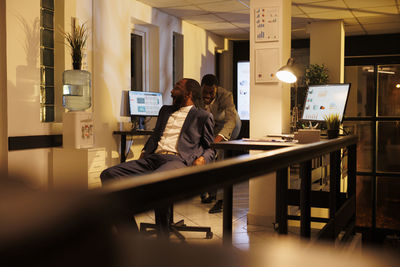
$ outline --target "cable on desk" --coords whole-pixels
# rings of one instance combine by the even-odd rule
[[[129,154],[129,152],[131,149],[131,147],[133,143],[133,139],[130,139],[129,141],[129,145],[126,145],[126,149],[124,150],[127,150],[122,153],[125,153],[125,158],[127,158]]]

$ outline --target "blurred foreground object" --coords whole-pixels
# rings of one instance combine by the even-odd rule
[[[299,267],[359,267],[397,267],[400,260],[393,255],[385,254],[381,251],[343,247],[335,248],[333,243],[321,244],[290,239],[286,237],[266,238],[255,245],[250,243],[250,251],[242,251],[238,249],[213,243],[208,240],[201,239],[201,244],[192,244],[162,241],[162,240],[144,238],[128,224],[122,226],[120,218],[115,217],[113,211],[119,205],[111,199],[103,199],[100,192],[53,192],[33,191],[17,178],[9,178],[2,176],[0,180],[0,266],[94,266],[99,267],[103,266],[158,267],[162,266],[181,267],[237,267],[241,266],[268,267],[294,266]]]

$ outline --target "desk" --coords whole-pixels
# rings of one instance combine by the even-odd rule
[[[330,156],[329,165],[329,192],[311,190],[311,173],[312,169],[311,162],[312,158],[300,158],[293,161],[294,163],[299,161],[300,167],[299,175],[301,180],[300,190],[296,189],[288,189],[288,167],[276,170],[276,194],[275,219],[279,225],[278,230],[280,234],[287,234],[287,219],[300,219],[300,233],[303,238],[310,238],[310,225],[311,221],[322,222],[329,222],[323,229],[323,233],[319,233],[319,238],[331,238],[337,236],[337,229],[343,229],[346,227],[351,230],[346,231],[346,237],[354,232],[355,214],[355,186],[356,154],[356,145],[351,144],[347,146],[348,153],[347,164],[349,167],[347,175],[348,178],[347,183],[348,188],[346,193],[340,191],[340,181],[342,173],[341,168],[341,149],[337,150],[327,150]],[[299,144],[287,142],[271,142],[240,140],[215,143],[213,148],[223,149],[228,152],[234,150],[270,150],[289,146],[308,147],[313,147],[313,144]],[[224,188],[224,211],[223,218],[224,236],[231,236],[232,226],[232,186],[228,186]],[[311,207],[325,208],[329,208],[329,219],[316,217],[311,217]],[[288,205],[300,206],[301,216],[288,216],[287,209]],[[320,145],[337,142],[340,138],[331,140],[322,140],[314,144]],[[352,217],[352,225],[347,225],[346,219]]]
[[[212,147],[216,149],[223,149],[227,158],[232,156],[234,150],[244,151],[253,150],[271,150],[286,147],[295,146],[299,146],[303,145],[295,142],[269,141],[245,139],[241,139],[239,140],[225,141],[217,143],[213,143]],[[287,207],[286,203],[288,179],[287,169],[277,170],[276,181],[276,220],[279,225],[279,233],[287,233]],[[224,188],[223,229],[223,237],[232,236],[232,215],[233,193],[233,186],[228,186]],[[231,240],[224,240],[224,242],[231,242]]]
[[[237,150],[243,151],[252,150],[270,150],[279,148],[292,146],[297,145],[301,145],[296,142],[292,142],[272,141],[257,140],[249,139],[241,139],[239,140],[225,141],[217,143],[213,143],[212,146],[217,149],[222,149],[228,152],[230,151]]]
[[[125,153],[126,147],[126,136],[138,136],[151,135],[153,132],[153,130],[135,130],[133,131],[113,131],[113,135],[120,135],[121,137],[121,159],[120,161],[121,163],[126,161],[126,157]]]

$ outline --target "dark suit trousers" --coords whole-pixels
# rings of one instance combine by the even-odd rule
[[[181,168],[186,166],[182,159],[179,157],[174,155],[156,154],[152,154],[148,156],[141,159],[125,162],[109,168],[103,171],[100,176],[102,183],[105,183],[109,181],[114,180],[129,178],[133,178],[136,176],[150,173],[163,171]]]
[[[125,162],[109,168],[103,171],[100,176],[102,183],[106,183],[113,180],[128,179],[135,178],[135,176],[146,174],[154,172],[158,172],[181,168],[186,167],[186,165],[180,157],[174,155],[158,154],[152,154],[148,156],[141,159]],[[161,207],[155,209],[156,223],[161,226],[165,226],[172,222],[171,207]]]

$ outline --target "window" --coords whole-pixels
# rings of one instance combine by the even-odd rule
[[[400,65],[394,64],[381,65],[376,64],[372,65],[345,66],[345,81],[352,84],[347,106],[344,126],[359,137],[357,152],[357,226],[395,230],[399,230],[400,218],[398,214],[400,199],[398,192],[400,181],[400,162],[398,158],[400,154]]]
[[[183,46],[184,48],[183,39],[183,35],[175,32],[173,34],[173,85],[177,82],[183,78]]]
[[[137,34],[135,33],[131,34],[131,90],[140,91],[144,91],[143,83],[144,81],[144,62],[145,48],[144,44],[145,34]]]
[[[53,122],[54,120],[54,72],[54,0],[42,0],[41,5],[40,37],[40,69],[41,73],[40,90],[40,118],[42,122]]]

